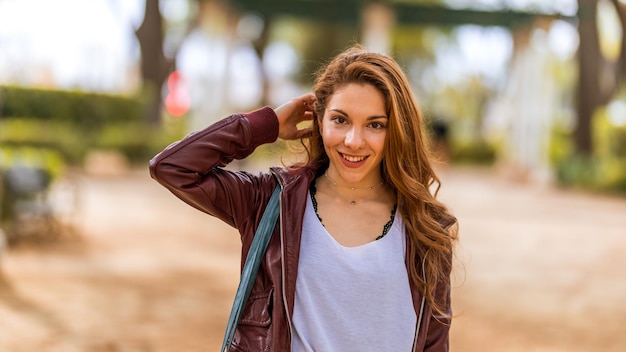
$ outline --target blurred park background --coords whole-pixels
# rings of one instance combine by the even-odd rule
[[[209,351],[218,349],[238,278],[239,246],[234,230],[184,205],[148,178],[147,161],[171,142],[232,113],[280,103],[310,90],[316,69],[353,42],[394,56],[405,69],[426,117],[443,182],[441,195],[460,219],[461,229],[454,293],[456,319],[452,331],[452,351],[626,351],[626,279],[620,269],[626,267],[626,59],[626,0],[339,0],[55,0],[0,0],[0,352],[37,351]],[[285,144],[263,146],[248,160],[232,167],[262,170],[288,153]]]

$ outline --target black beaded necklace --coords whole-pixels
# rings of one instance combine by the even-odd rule
[[[397,203],[395,203],[391,212],[390,219],[384,226],[383,229],[382,234],[375,239],[376,240],[382,239],[389,231],[394,221],[397,208]],[[318,208],[317,201],[315,197],[317,190],[314,182],[312,182],[309,190],[310,192],[313,207],[316,215],[323,227],[324,225],[322,219],[318,213]]]

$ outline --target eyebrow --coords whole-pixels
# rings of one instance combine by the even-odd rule
[[[375,115],[367,117],[367,120],[374,120],[384,118],[384,119],[388,119],[388,116],[384,115]],[[329,109],[329,111],[333,111],[338,112],[343,115],[349,117],[350,115],[340,109]]]

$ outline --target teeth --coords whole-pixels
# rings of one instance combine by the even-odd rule
[[[363,156],[350,156],[343,154],[342,153],[343,158],[351,162],[359,162],[365,159],[367,157]]]

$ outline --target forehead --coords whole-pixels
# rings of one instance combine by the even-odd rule
[[[349,83],[339,88],[335,92],[330,98],[326,107],[326,111],[335,110],[340,110],[349,115],[382,116],[386,116],[386,106],[383,94],[372,85],[368,84]]]

